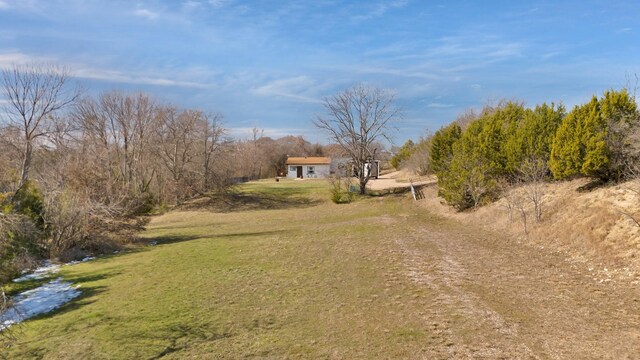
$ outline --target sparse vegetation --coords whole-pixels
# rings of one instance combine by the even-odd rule
[[[331,186],[330,192],[331,194],[331,199],[335,204],[350,203],[353,199],[353,195],[350,190],[351,184],[351,180],[352,179],[340,176],[338,171],[337,175],[332,176],[328,179]]]

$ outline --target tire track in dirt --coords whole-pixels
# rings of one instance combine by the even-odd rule
[[[436,324],[446,324],[446,327],[435,327],[436,333],[444,337],[445,341],[447,357],[464,358],[513,358],[513,354],[520,354],[519,358],[538,358],[527,345],[517,340],[517,324],[509,323],[497,312],[487,305],[476,295],[463,289],[462,284],[469,276],[467,269],[443,249],[438,249],[441,257],[437,259],[432,258],[425,262],[425,255],[415,248],[405,239],[396,239],[396,243],[403,258],[406,274],[414,283],[427,287],[430,291],[436,294],[435,302],[429,307],[431,311],[424,317],[425,321],[430,321]],[[480,323],[499,338],[509,340],[500,345],[486,343],[480,345],[470,346],[465,343],[465,339],[452,330],[452,323],[450,317],[450,313],[459,314],[472,323]],[[441,233],[431,237],[443,237]],[[436,245],[441,243],[437,240]],[[441,348],[440,353],[444,352]]]
[[[432,226],[422,223],[415,227],[413,236],[394,239],[395,251],[409,280],[433,294],[435,300],[427,306],[423,319],[441,339],[440,346],[430,350],[429,358],[502,358],[535,359],[594,358],[625,359],[640,358],[640,292],[637,286],[613,281],[608,283],[594,281],[592,275],[556,254],[542,251],[526,244],[518,243],[500,235],[463,227],[463,224],[446,223]]]

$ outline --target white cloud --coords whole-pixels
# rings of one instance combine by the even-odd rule
[[[220,8],[225,6],[231,2],[230,0],[209,0],[208,3],[212,6],[216,8]]]
[[[186,10],[193,10],[200,9],[202,5],[202,4],[200,1],[190,0],[187,1],[186,1],[182,4],[182,8]]]
[[[149,20],[153,20],[157,18],[158,17],[158,13],[148,9],[141,8],[134,11],[133,14],[136,16],[145,18]]]
[[[0,68],[6,68],[15,65],[21,65],[33,63],[40,64],[61,64],[66,66],[70,69],[72,77],[97,80],[119,83],[162,86],[173,86],[189,88],[206,88],[211,86],[205,83],[179,79],[175,79],[159,76],[153,73],[142,74],[138,73],[132,73],[115,70],[97,68],[78,63],[64,63],[55,58],[47,57],[37,57],[18,52],[0,54]],[[203,75],[203,71],[196,71],[193,73]]]
[[[560,51],[551,51],[553,52],[549,52],[542,55],[541,57],[543,60],[547,60],[562,54],[562,52]]]
[[[10,7],[10,6],[6,1],[2,0],[0,0],[0,10],[9,9]]]
[[[285,136],[292,135],[296,136],[301,135],[305,136],[313,135],[314,131],[307,128],[262,128],[256,124],[255,128],[261,131],[263,136],[267,137],[276,138],[280,138]],[[232,137],[239,139],[251,139],[253,136],[253,131],[254,127],[230,127],[232,128],[228,128],[228,134]]]
[[[22,53],[18,52],[13,52],[9,53],[0,54],[0,67],[4,68],[9,67],[15,65],[21,65],[36,61],[38,60],[32,57]]]
[[[455,106],[453,104],[449,104],[433,102],[426,105],[427,108],[450,108]]]
[[[306,76],[299,76],[297,77],[281,79],[272,81],[264,85],[252,88],[252,93],[262,96],[275,96],[284,97],[303,102],[318,103],[322,101],[320,99],[307,95],[310,90],[315,87],[315,82],[310,78]]]
[[[210,85],[191,81],[166,78],[153,75],[135,75],[128,73],[115,70],[99,69],[74,65],[72,75],[76,77],[81,78],[105,81],[119,83],[147,85],[164,86],[173,86],[191,88],[206,88]]]
[[[348,70],[358,73],[365,74],[373,74],[386,75],[397,76],[430,80],[438,80],[442,77],[435,73],[435,71],[422,71],[414,69],[409,68],[405,69],[398,69],[387,67],[374,67],[362,66],[349,69]]]
[[[400,8],[406,6],[409,0],[392,0],[390,1],[385,1],[377,3],[371,10],[362,14],[351,17],[355,21],[360,21],[367,20],[384,16],[387,11],[394,8]]]

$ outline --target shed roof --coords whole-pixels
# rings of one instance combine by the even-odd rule
[[[289,157],[286,162],[287,165],[327,165],[331,163],[331,159],[328,157]]]

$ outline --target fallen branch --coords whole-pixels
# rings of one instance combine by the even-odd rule
[[[640,221],[638,220],[632,215],[631,214],[621,210],[617,209],[615,210],[620,213],[626,216],[632,220],[636,225],[636,226],[640,227]]]

